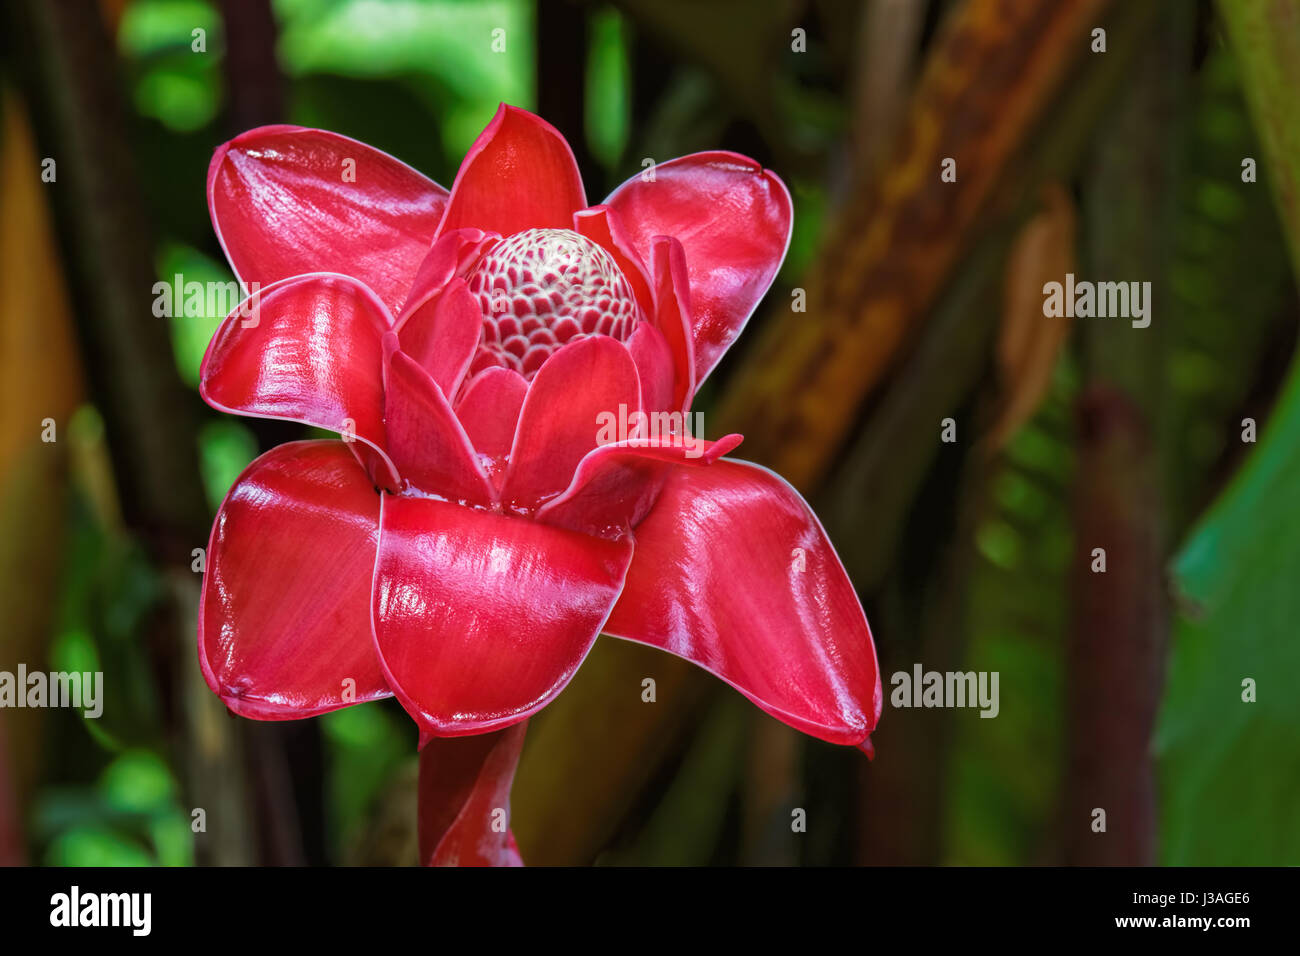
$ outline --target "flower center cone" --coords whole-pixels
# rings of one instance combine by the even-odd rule
[[[494,365],[510,368],[530,379],[552,352],[569,342],[591,335],[606,335],[625,342],[636,327],[640,312],[631,286],[610,254],[598,244],[574,231],[559,229],[530,229],[508,236],[484,255],[467,279],[469,290],[478,299],[483,316],[483,334],[472,367],[473,373]]]

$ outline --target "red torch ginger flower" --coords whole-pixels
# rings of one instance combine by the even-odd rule
[[[526,720],[563,690],[601,633],[660,647],[708,669],[786,724],[828,741],[866,747],[881,710],[881,690],[870,632],[858,599],[818,520],[791,486],[764,468],[724,457],[740,436],[706,443],[682,427],[695,391],[742,329],[785,257],[792,217],[789,194],[776,176],[736,153],[705,152],[662,163],[589,208],[571,151],[556,130],[528,112],[503,106],[469,151],[449,193],[393,158],[333,132],[283,126],[254,129],[219,148],[209,169],[208,196],[213,223],[234,271],[256,295],[223,321],[200,372],[202,397],[223,412],[299,421],[340,433],[343,439],[292,442],[261,455],[238,479],[219,510],[209,545],[198,632],[200,666],[210,687],[236,714],[290,720],[394,694],[421,729],[422,765],[421,851],[426,862],[518,862],[512,838],[487,825],[492,809],[505,806]],[[636,423],[611,441],[599,427],[617,415]]]

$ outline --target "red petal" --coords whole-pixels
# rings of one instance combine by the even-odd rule
[[[597,446],[605,416],[628,416],[641,408],[637,369],[625,346],[611,337],[597,335],[571,342],[554,353],[540,368],[527,393],[516,430],[502,500],[515,509],[527,510],[567,487],[581,458]]]
[[[723,459],[706,468],[675,468],[649,516],[635,529],[636,551],[623,594],[604,630],[609,634],[657,646],[699,664],[742,692],[765,711],[797,729],[838,744],[860,745],[878,722],[882,697],[875,653],[868,624],[852,586],[819,522],[795,490],[773,473],[748,463]]]
[[[468,383],[456,408],[456,413],[476,451],[493,459],[503,459],[509,454],[519,416],[528,388],[526,380],[517,372],[503,367],[490,367],[479,373]]]
[[[739,333],[771,283],[785,255],[791,231],[792,213],[790,195],[778,177],[747,158],[731,152],[714,151],[689,155],[655,166],[653,182],[642,181],[642,173],[626,181],[605,202],[615,209],[640,257],[648,261],[653,238],[662,235],[674,236],[683,243],[689,274],[696,376],[697,383],[704,380]]]
[[[374,649],[370,628],[370,592],[378,538],[379,496],[341,441],[310,441],[282,444],[256,459],[236,482],[219,510],[209,541],[198,620],[199,660],[208,685],[235,713],[259,719],[302,718],[355,703],[391,696]]]
[[[375,639],[390,686],[426,735],[449,736],[480,733],[508,726],[538,711],[565,686],[585,657],[620,590],[631,554],[630,541],[611,542],[524,520],[466,508],[435,499],[385,496],[381,511],[381,532],[371,605]]]
[[[538,510],[537,520],[592,535],[617,538],[641,522],[654,504],[667,478],[676,467],[692,465],[708,465],[740,444],[742,436],[734,434],[715,442],[686,438],[663,438],[604,446],[589,453],[581,462],[568,489]]]
[[[477,303],[457,279],[462,279],[484,250],[499,241],[499,236],[474,229],[460,229],[441,235],[421,265],[395,327],[405,352],[431,372],[447,397],[452,398],[472,358],[481,334],[482,318]]]
[[[681,410],[681,404],[675,404],[676,383],[677,379],[673,354],[662,333],[650,323],[640,322],[625,344],[637,368],[641,389],[643,408],[648,411],[658,411]]]
[[[294,275],[325,271],[353,275],[372,288],[394,312],[402,303],[418,267],[427,252],[448,198],[443,188],[391,156],[336,133],[290,126],[269,126],[248,131],[217,149],[208,172],[208,201],[214,228],[234,271],[246,285],[256,282],[263,286]]]
[[[486,233],[481,229],[455,229],[439,236],[420,265],[420,269],[411,285],[411,290],[402,306],[402,320],[439,292],[456,276],[463,278],[471,266],[486,249],[495,246],[500,240],[498,233]],[[403,321],[398,321],[398,332]]]
[[[525,736],[527,722],[519,722],[502,731],[470,736],[429,739],[420,752],[419,791],[419,839],[421,864],[443,866],[522,866],[522,860],[509,828],[510,790]]]
[[[452,231],[441,235],[433,244],[420,266],[402,310],[397,327],[400,333],[402,323],[412,312],[439,292],[456,276],[463,277],[481,254],[501,239],[497,234],[466,228]]]
[[[531,228],[572,229],[573,214],[587,205],[580,175],[569,145],[554,127],[529,112],[503,104],[468,152],[459,170],[438,231],[439,236],[453,229],[473,227],[507,236]]]
[[[652,254],[657,309],[656,324],[664,336],[671,354],[675,373],[675,380],[671,408],[685,411],[689,409],[697,387],[703,376],[697,376],[690,293],[684,250],[680,242],[673,237],[659,237],[654,240]]]
[[[401,476],[418,489],[450,500],[468,502],[485,506],[495,501],[494,492],[459,421],[438,386],[427,372],[401,351],[396,350],[396,336],[391,333],[385,339],[385,348],[389,353],[385,392],[385,415],[388,451]]]
[[[200,370],[200,393],[217,410],[252,416],[297,421],[356,437],[382,454],[384,448],[382,370],[382,340],[392,316],[368,288],[348,276],[330,274],[296,276],[263,290],[250,316],[242,306],[225,319],[211,341]]]
[[[632,286],[637,301],[646,317],[653,317],[655,313],[655,300],[645,266],[623,229],[615,212],[609,206],[599,205],[577,212],[574,217],[574,230],[594,241],[610,252],[619,268]]]
[[[446,396],[454,396],[468,370],[481,336],[483,320],[479,305],[462,278],[455,278],[436,294],[427,299],[396,327],[402,349],[431,375]]]

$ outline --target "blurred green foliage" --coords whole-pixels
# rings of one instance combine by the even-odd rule
[[[367,812],[398,769],[414,760],[413,730],[403,712],[385,703],[343,709],[323,716],[320,722],[330,753],[327,804],[330,834],[339,857],[365,825]]]
[[[219,53],[221,40],[221,20],[213,5],[205,0],[137,0],[126,8],[118,32],[119,48],[131,74],[134,106],[141,115],[156,119],[172,130],[186,132],[202,128],[214,120],[221,105],[222,89],[218,55],[194,55],[200,52]]]
[[[1221,479],[1223,457],[1239,446],[1238,429],[1224,426],[1252,393],[1257,365],[1275,320],[1283,311],[1294,292],[1271,195],[1261,184],[1241,184],[1241,157],[1259,155],[1259,142],[1249,122],[1234,56],[1221,48],[1210,51],[1198,76],[1186,173],[1171,229],[1173,248],[1168,287],[1174,299],[1171,308],[1179,321],[1168,323],[1168,359],[1164,374],[1169,424],[1164,435],[1171,534],[1180,538]]]
[[[701,866],[710,865],[725,837],[729,814],[737,798],[736,789],[742,778],[749,726],[748,702],[736,695],[726,695],[712,706],[679,765],[673,768],[671,779],[648,812],[631,827],[623,845],[615,847],[597,859],[597,865]]]
[[[52,710],[48,730],[61,760],[50,768],[50,784],[37,796],[32,812],[32,837],[43,848],[41,860],[48,865],[187,865],[193,862],[193,844],[188,817],[178,804],[178,787],[164,758],[163,722],[155,685],[138,640],[157,604],[162,583],[140,547],[116,526],[116,514],[106,508],[105,489],[96,486],[104,474],[93,464],[106,456],[103,424],[93,406],[83,406],[68,423],[68,438],[83,463],[70,494],[63,578],[48,666],[55,670],[101,673],[99,718],[88,718],[79,710]]]
[[[169,287],[164,294],[171,295],[171,336],[177,368],[186,383],[197,389],[201,362],[212,336],[229,311],[216,308],[221,300],[215,295],[190,296],[184,288],[191,283],[200,283],[206,289],[222,287],[235,282],[234,274],[224,265],[183,243],[168,241],[163,244],[157,256],[157,270],[159,282]],[[177,276],[182,294],[178,299],[173,290],[178,286]]]
[[[251,431],[236,419],[230,418],[208,422],[201,427],[198,437],[201,470],[208,502],[214,512],[240,474],[257,455],[257,441]]]
[[[1068,621],[1067,577],[1073,540],[1068,498],[1074,478],[1072,412],[1080,380],[1076,363],[1068,354],[1056,367],[1049,393],[1031,421],[1014,437],[988,481],[987,502],[973,533],[978,557],[971,573],[966,623],[969,639],[964,668],[999,673],[1000,708],[997,719],[981,719],[974,711],[958,712],[945,809],[946,862],[964,865],[1008,865],[1043,862],[1044,847],[1050,845],[1063,758],[1064,696],[1063,649]]]
[[[589,39],[585,81],[586,114],[584,118],[585,133],[590,151],[607,168],[615,168],[628,144],[631,118],[631,71],[628,29],[621,15],[615,10],[606,8],[594,12],[589,21]]]
[[[38,806],[35,823],[36,833],[50,837],[42,863],[50,866],[185,866],[193,864],[193,845],[188,815],[178,806],[178,788],[165,762],[156,752],[132,749],[121,754],[109,764],[91,789],[63,788],[44,793]]]
[[[381,108],[380,115],[387,124],[406,127],[407,135],[441,143],[443,163],[451,172],[502,101],[526,108],[535,108],[535,32],[533,3],[521,0],[276,0],[275,7],[281,30],[279,48],[282,67],[291,78],[328,75],[374,81],[396,79],[424,108],[403,117],[392,116],[392,110]],[[311,114],[325,120],[333,107],[347,111],[355,86],[331,101],[311,100]],[[296,116],[297,121],[311,125],[312,116]]]

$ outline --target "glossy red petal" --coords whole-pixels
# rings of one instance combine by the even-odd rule
[[[462,280],[482,253],[500,240],[498,235],[475,229],[458,229],[442,235],[434,243],[420,268],[395,326],[405,352],[431,372],[448,398],[453,398],[481,336],[482,315]]]
[[[210,405],[224,412],[296,421],[341,433],[346,440],[361,440],[382,454],[384,446],[382,370],[382,339],[392,319],[387,309],[367,287],[346,275],[314,274],[289,278],[262,291],[251,309],[239,308],[224,320],[209,345],[200,370],[200,394]]]
[[[563,491],[568,485],[581,458],[597,446],[606,423],[624,420],[642,406],[637,369],[625,345],[609,337],[596,335],[570,343],[555,352],[538,371],[524,400],[510,455],[510,463],[502,495],[503,503],[520,510],[529,510],[548,498]]]
[[[749,463],[722,459],[707,467],[674,469],[651,511],[635,530],[636,552],[623,593],[604,630],[609,634],[656,646],[699,664],[742,692],[768,713],[806,733],[838,744],[861,745],[878,722],[882,697],[875,652],[868,624],[853,588],[818,520],[795,490],[773,473]]]
[[[480,255],[501,239],[499,235],[468,228],[455,230],[441,235],[433,244],[419,268],[402,309],[397,326],[399,333],[404,322],[411,313],[441,291],[456,276],[464,277]]]
[[[578,466],[571,484],[565,492],[538,510],[536,520],[597,536],[618,538],[640,523],[654,504],[668,476],[678,467],[692,465],[707,466],[739,445],[742,436],[734,434],[712,442],[685,437],[635,441],[603,446],[589,453]]]
[[[454,397],[471,363],[482,335],[482,314],[477,300],[468,290],[463,278],[454,278],[436,294],[427,299],[398,325],[397,330],[402,350],[427,371],[446,396]]]
[[[456,407],[456,412],[474,448],[481,454],[494,459],[504,459],[510,452],[520,413],[528,388],[526,380],[514,370],[501,367],[490,367],[479,373],[468,382]]]
[[[642,407],[648,411],[660,411],[681,410],[681,405],[676,403],[676,391],[677,374],[674,365],[674,356],[662,333],[650,323],[641,322],[636,328],[625,344],[636,366],[641,387]]]
[[[522,866],[522,861],[509,826],[510,790],[525,736],[527,722],[521,722],[497,732],[461,737],[436,737],[428,740],[420,751],[419,790],[419,843],[421,863],[435,866]]]
[[[314,715],[347,705],[391,696],[374,649],[370,621],[370,592],[377,545],[380,497],[341,441],[311,441],[282,444],[256,459],[237,480],[220,508],[209,540],[198,620],[198,656],[207,683],[235,713],[259,719],[290,719]]]
[[[652,248],[652,260],[657,308],[656,325],[664,336],[672,358],[674,373],[674,382],[671,408],[685,411],[689,409],[701,377],[697,375],[689,282],[683,247],[674,237],[659,237],[654,240]]]
[[[468,152],[459,170],[438,231],[439,235],[455,229],[473,227],[507,236],[531,228],[572,229],[573,214],[586,206],[581,177],[569,145],[554,127],[529,112],[503,104]]]
[[[443,214],[448,195],[443,188],[391,156],[336,133],[291,126],[269,126],[248,131],[217,149],[208,172],[208,202],[214,228],[236,274],[247,285],[256,282],[263,286],[299,274],[328,271],[355,276],[371,288],[394,311],[401,305]]]
[[[791,233],[792,211],[790,196],[780,179],[748,158],[731,152],[714,151],[689,155],[655,166],[653,181],[644,181],[645,172],[628,180],[605,200],[616,212],[634,247],[647,262],[653,240],[660,235],[674,236],[683,243],[689,273],[696,380],[702,382],[740,332],[771,283],[785,255]]]
[[[653,319],[655,312],[655,301],[646,267],[622,227],[617,214],[609,206],[597,205],[580,211],[574,215],[574,230],[597,243],[612,255],[620,270],[630,283],[644,316]]]
[[[495,500],[495,494],[456,415],[430,374],[407,355],[396,349],[397,337],[390,332],[384,342],[388,355],[385,380],[385,419],[388,452],[402,477],[418,490],[452,500],[487,506]]]
[[[584,659],[620,591],[631,555],[631,541],[611,542],[521,519],[466,508],[435,499],[385,496],[381,511],[381,531],[372,598],[372,617],[376,644],[391,688],[426,735],[449,736],[480,733],[509,726],[536,712],[559,693]]]

